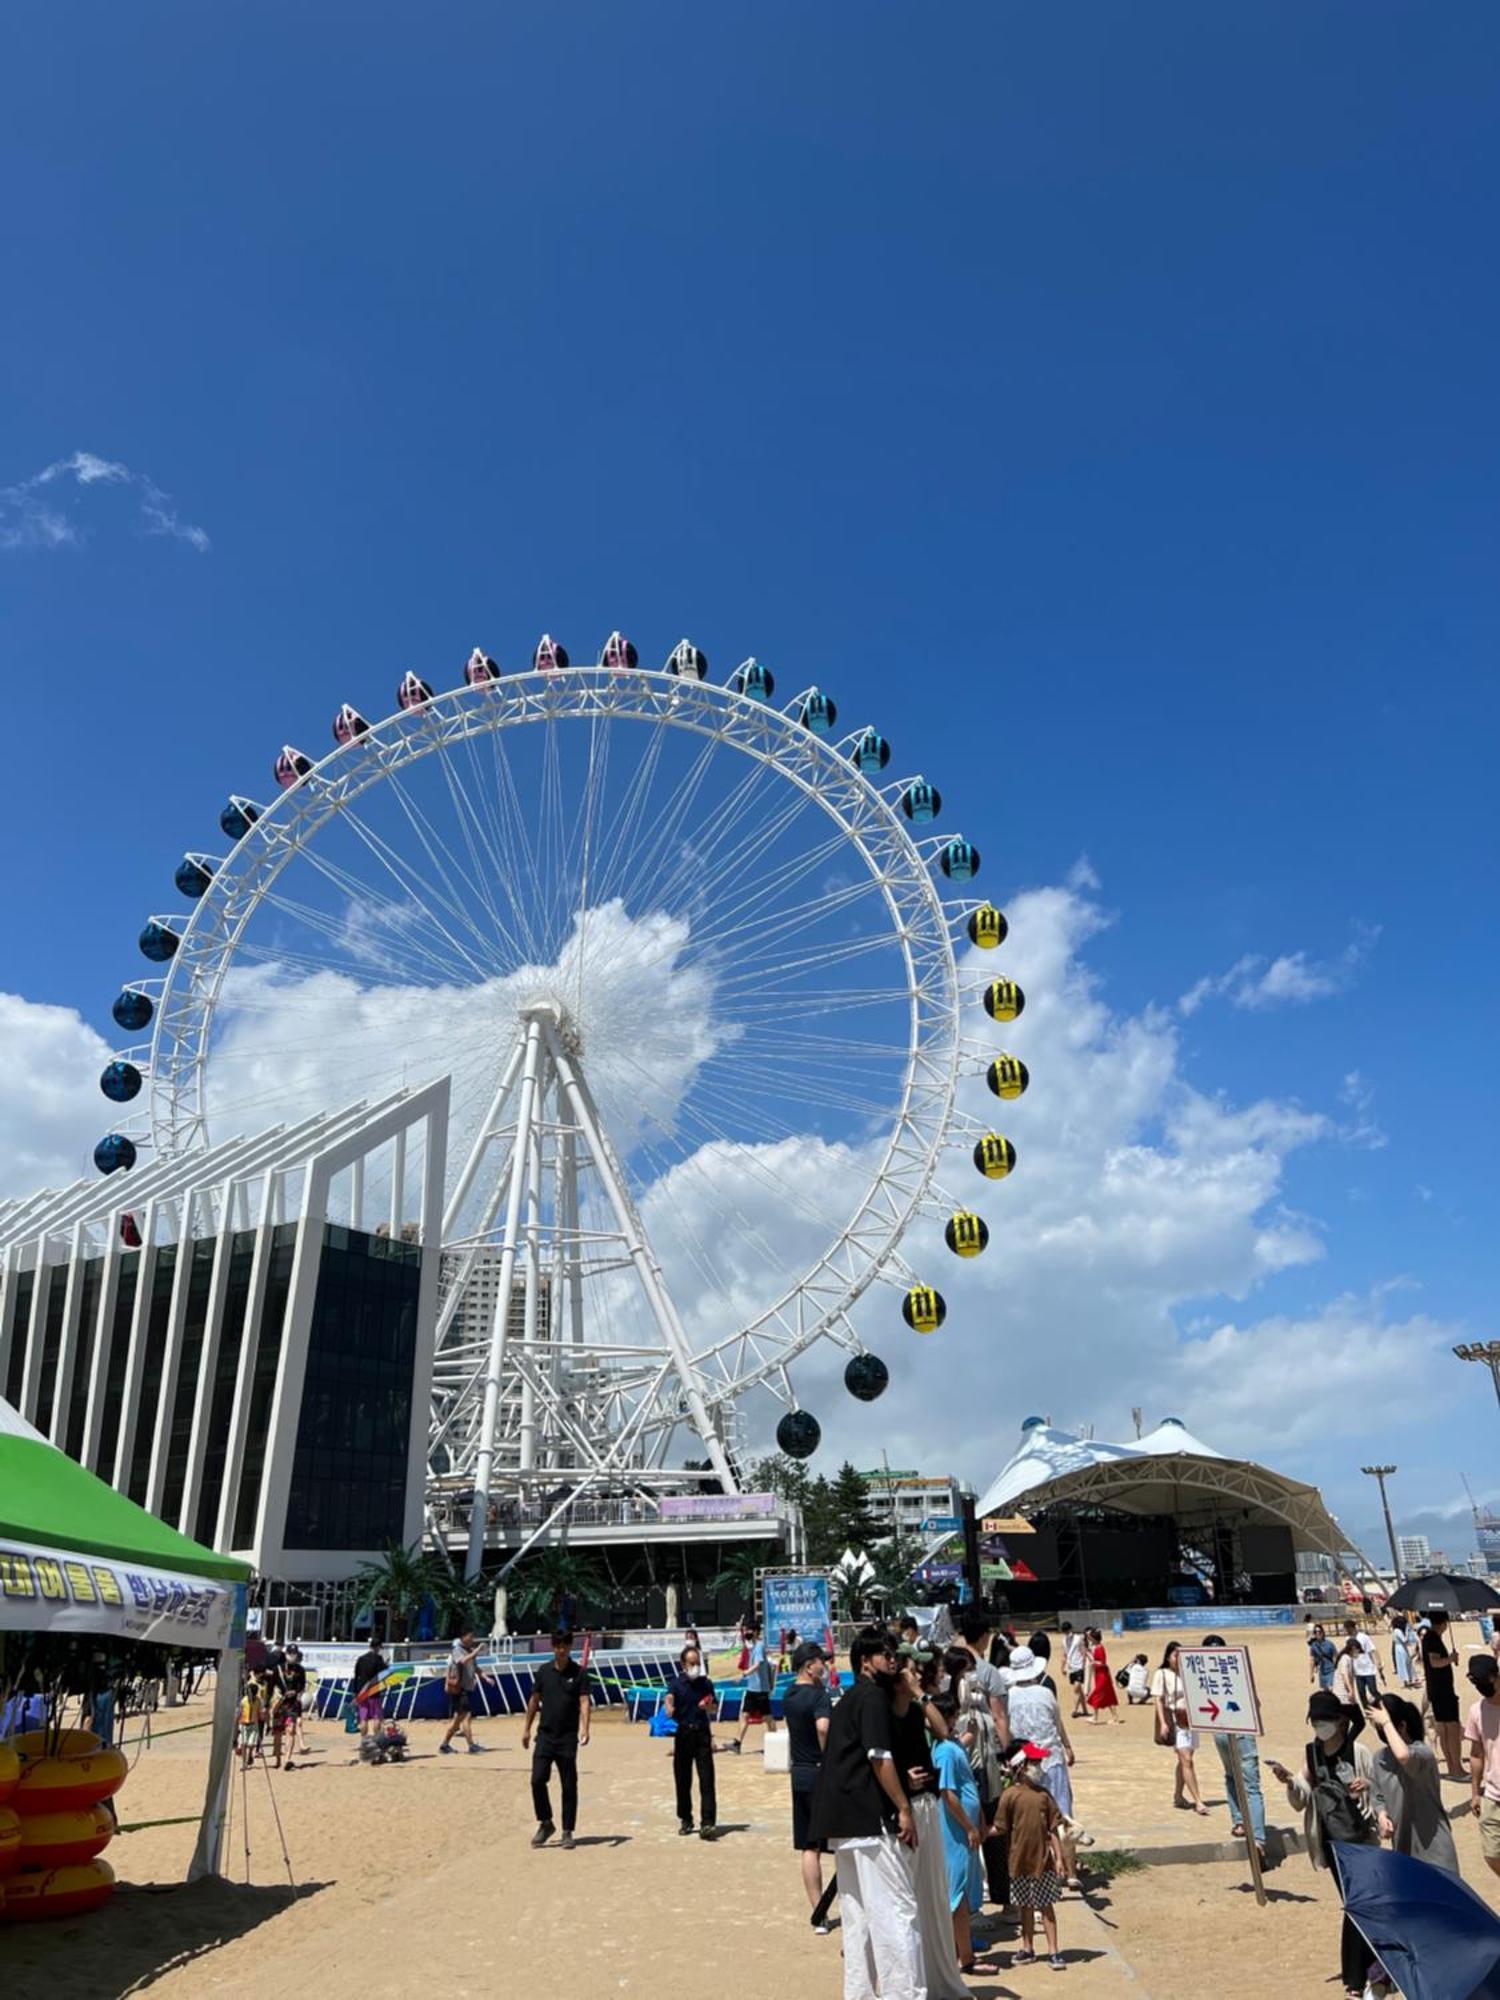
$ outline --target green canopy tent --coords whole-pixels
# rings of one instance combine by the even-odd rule
[[[45,1440],[13,1407],[0,1397],[0,1630],[99,1633],[180,1649],[212,1649],[219,1655],[205,1811],[189,1878],[217,1871],[229,1782],[244,1636],[247,1566],[189,1539],[118,1493]]]

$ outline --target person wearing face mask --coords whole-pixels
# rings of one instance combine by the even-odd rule
[[[1290,1803],[1303,1812],[1305,1839],[1313,1867],[1332,1869],[1331,1843],[1373,1844],[1394,1831],[1390,1820],[1374,1803],[1375,1760],[1370,1750],[1356,1741],[1367,1725],[1359,1706],[1342,1703],[1332,1691],[1316,1690],[1309,1699],[1308,1716],[1314,1738],[1306,1747],[1303,1770],[1296,1774],[1276,1760],[1268,1760],[1270,1771],[1284,1786]],[[1356,1926],[1345,1915],[1340,1942],[1340,1973],[1347,2000],[1361,2000],[1374,1956]]]
[[[689,1643],[679,1653],[679,1670],[667,1688],[665,1710],[676,1726],[673,1747],[674,1774],[679,1833],[685,1836],[694,1833],[692,1794],[693,1773],[697,1772],[700,1807],[699,1836],[706,1841],[716,1838],[716,1786],[711,1728],[717,1697],[711,1680],[706,1675],[699,1647]]]
[[[829,1934],[829,1926],[821,1911],[823,1893],[822,1864],[823,1842],[812,1838],[809,1829],[813,1793],[826,1744],[834,1708],[827,1684],[827,1659],[817,1642],[804,1642],[791,1656],[795,1678],[783,1699],[784,1721],[788,1735],[792,1815],[793,1848],[799,1853],[803,1884],[811,1907],[813,1928],[821,1935]]]

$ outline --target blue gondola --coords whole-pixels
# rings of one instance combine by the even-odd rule
[[[137,1158],[137,1149],[128,1137],[118,1133],[109,1133],[98,1142],[93,1151],[94,1164],[101,1174],[108,1175],[120,1170],[127,1170],[133,1167]]]
[[[407,672],[399,685],[397,693],[398,704],[403,710],[410,711],[423,707],[433,699],[433,688],[414,672]]]
[[[338,745],[345,746],[367,733],[370,725],[366,719],[351,704],[343,704],[332,722],[332,736]]]
[[[131,1101],[139,1094],[143,1080],[140,1070],[134,1065],[121,1059],[116,1059],[107,1064],[100,1076],[100,1088],[104,1095],[113,1102],[123,1103]]]
[[[153,963],[164,963],[170,961],[176,952],[180,941],[180,934],[156,919],[151,919],[139,934],[139,947],[143,955]]]
[[[956,837],[944,845],[939,854],[939,862],[944,875],[957,882],[967,882],[974,879],[980,868],[980,853],[972,843],[961,837]]]
[[[821,1439],[821,1428],[816,1419],[807,1410],[792,1410],[783,1415],[777,1426],[776,1439],[778,1449],[788,1456],[799,1459],[809,1458],[816,1451]]]
[[[532,664],[535,671],[549,672],[566,669],[570,664],[568,652],[548,635],[544,633],[535,650]]]
[[[220,811],[219,822],[221,829],[228,838],[237,841],[243,838],[262,814],[262,808],[254,802],[234,794]]]
[[[857,740],[851,753],[852,760],[864,775],[874,775],[884,770],[888,764],[891,756],[891,747],[889,741],[873,727],[864,730]]]
[[[752,657],[743,662],[731,678],[730,685],[733,691],[755,700],[768,701],[774,693],[774,677],[771,672]]]
[[[131,1032],[139,1032],[149,1024],[154,1014],[154,1004],[144,992],[126,987],[119,993],[112,1005],[111,1011],[113,1019],[121,1028]]]
[[[283,747],[275,762],[273,769],[277,784],[283,789],[291,789],[313,769],[312,760],[289,743]]]
[[[609,635],[601,652],[600,661],[601,667],[614,670],[636,669],[639,664],[638,649],[617,629]]]
[[[189,854],[178,864],[174,874],[174,883],[180,893],[193,900],[200,899],[212,883],[214,871],[212,864],[202,857]]]
[[[889,1371],[883,1361],[875,1355],[868,1352],[852,1356],[845,1369],[845,1384],[850,1394],[860,1401],[871,1402],[883,1394],[889,1383]]]
[[[702,681],[707,677],[709,663],[705,654],[684,637],[670,655],[666,663],[666,671],[670,674]]]
[[[941,793],[920,776],[905,788],[900,801],[902,812],[914,823],[930,823],[942,809]]]
[[[484,686],[500,679],[501,671],[497,663],[477,647],[472,650],[465,667],[465,680],[469,686]]]
[[[837,719],[836,702],[815,688],[808,695],[801,709],[800,720],[812,733],[820,737],[826,737],[831,734]]]

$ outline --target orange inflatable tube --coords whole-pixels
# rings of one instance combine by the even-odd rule
[[[116,1880],[108,1862],[97,1858],[82,1864],[49,1870],[24,1871],[9,1878],[5,1886],[4,1916],[9,1923],[22,1923],[75,1915],[98,1908],[112,1894]]]
[[[102,1804],[78,1811],[30,1814],[19,1820],[19,1866],[23,1869],[56,1869],[90,1862],[109,1842],[115,1830],[113,1818]]]
[[[9,1807],[0,1805],[0,1882],[13,1873],[21,1866],[21,1818]]]

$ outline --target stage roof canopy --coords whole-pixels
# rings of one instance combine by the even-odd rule
[[[1030,1515],[1053,1503],[1094,1505],[1149,1517],[1197,1513],[1216,1507],[1243,1514],[1252,1524],[1289,1526],[1297,1548],[1340,1557],[1352,1548],[1347,1537],[1327,1510],[1318,1489],[1248,1461],[1225,1457],[1193,1436],[1178,1418],[1166,1418],[1151,1433],[1128,1445],[1078,1437],[1031,1416],[1023,1425],[1018,1448],[976,1505],[979,1517],[1016,1513]]]

